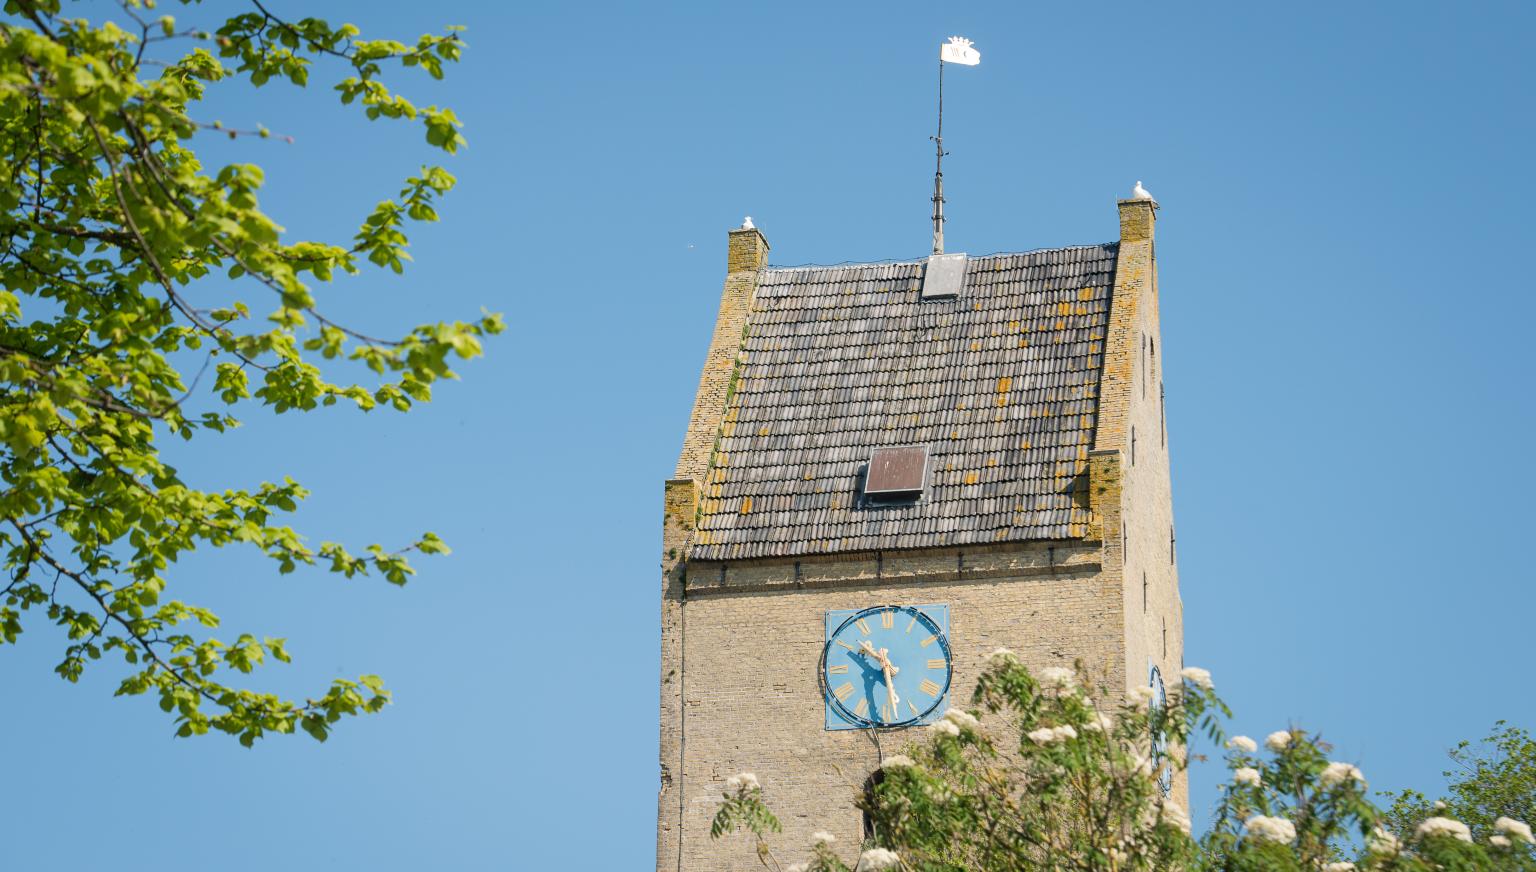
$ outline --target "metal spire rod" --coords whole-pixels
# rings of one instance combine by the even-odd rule
[[[943,83],[944,63],[941,55],[939,66],[938,114],[937,136],[931,138],[936,144],[936,169],[933,195],[932,200],[934,207],[932,216],[933,226],[932,253],[936,255],[944,252],[943,226],[945,219],[943,212],[944,199],[942,184],[942,158],[946,153],[943,149],[942,138]]]

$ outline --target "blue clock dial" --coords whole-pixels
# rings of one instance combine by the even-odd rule
[[[827,613],[827,637],[821,664],[829,729],[907,726],[930,722],[943,713],[952,677],[952,663],[948,638],[948,608],[941,605],[881,606],[855,611],[840,611]]]
[[[1157,776],[1159,788],[1165,796],[1171,791],[1172,771],[1166,771],[1162,766],[1166,754],[1167,744],[1165,728],[1159,721],[1166,713],[1167,703],[1166,687],[1158,666],[1153,664],[1149,666],[1149,686],[1154,694],[1149,705],[1155,724],[1151,745],[1151,761]]]

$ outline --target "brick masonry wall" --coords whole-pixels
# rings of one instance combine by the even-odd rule
[[[1128,686],[1146,682],[1150,665],[1157,665],[1170,689],[1179,684],[1178,674],[1183,665],[1183,629],[1175,551],[1170,550],[1173,516],[1160,361],[1162,354],[1154,234],[1156,209],[1150,201],[1120,201],[1121,237],[1101,394],[1101,418],[1095,441],[1096,454],[1118,453],[1122,508],[1117,531],[1109,520],[1103,533],[1107,544],[1117,532],[1120,538],[1118,560],[1123,574]],[[1187,805],[1187,780],[1176,780],[1174,798]]]
[[[711,841],[707,831],[728,777],[740,770],[755,771],[785,831],[773,841],[793,859],[808,849],[813,831],[828,829],[850,850],[862,839],[860,814],[853,804],[879,758],[867,731],[826,731],[818,667],[824,640],[824,612],[886,604],[948,603],[955,679],[949,703],[966,708],[988,654],[1001,645],[1015,650],[1027,666],[1069,665],[1079,657],[1111,686],[1123,686],[1123,623],[1119,585],[1099,572],[1097,543],[1034,543],[1014,549],[960,555],[954,549],[856,560],[801,563],[797,588],[794,562],[726,567],[722,583],[719,563],[688,567],[684,644],[686,737],[681,782],[683,870],[760,870],[748,836]],[[884,753],[897,753],[908,740],[924,738],[922,729],[881,734]]]
[[[676,784],[688,725],[682,711],[682,692],[686,681],[683,665],[683,555],[694,532],[701,482],[707,476],[732,382],[739,364],[747,323],[760,270],[767,265],[769,244],[759,229],[732,229],[728,235],[727,272],[713,335],[704,362],[692,412],[674,478],[666,483],[664,494],[664,523],[661,566],[663,579],[661,621],[659,771],[657,851],[657,869],[678,870],[679,822],[682,797]]]

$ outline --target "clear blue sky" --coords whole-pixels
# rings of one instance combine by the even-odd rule
[[[298,521],[314,538],[394,544],[432,528],[456,548],[405,589],[304,571],[284,578],[238,552],[199,554],[172,575],[183,596],[216,608],[228,629],[288,636],[296,663],[261,674],[262,685],[303,694],[337,676],[381,672],[397,695],[385,715],[344,724],[325,747],[299,736],[246,750],[227,739],[180,740],[150,699],[112,700],[119,673],[99,665],[76,687],[50,673],[63,643],[40,624],[0,656],[6,767],[0,797],[0,853],[14,870],[649,868],[655,830],[660,490],[676,459],[723,279],[725,232],[751,213],[781,264],[919,257],[927,252],[935,50],[950,33],[975,39],[984,64],[951,72],[946,124],[950,249],[979,253],[1109,241],[1117,234],[1114,201],[1141,178],[1164,205],[1158,225],[1169,424],[1189,664],[1208,666],[1237,714],[1233,728],[1258,735],[1293,724],[1320,730],[1380,788],[1437,787],[1446,745],[1483,734],[1497,717],[1536,728],[1529,676],[1533,611],[1530,326],[1536,319],[1530,243],[1531,6],[1427,3],[1289,4],[938,4],[311,4],[271,0],[285,14],[324,8],[375,35],[408,38],[450,22],[468,25],[469,53],[440,86],[417,74],[395,80],[409,97],[455,107],[471,146],[447,165],[461,179],[437,226],[417,231],[408,274],[341,281],[330,306],[374,333],[490,309],[506,312],[511,329],[418,413],[271,415],[251,407],[240,432],[171,450],[193,482],[252,484],[290,474],[314,490]],[[366,122],[335,104],[318,69],[311,90],[219,88],[217,115],[230,126],[265,124],[297,143],[208,140],[210,159],[258,161],[268,170],[264,204],[295,238],[347,239],[370,207],[431,156],[416,127]],[[1195,775],[1196,819],[1208,812],[1216,768]]]

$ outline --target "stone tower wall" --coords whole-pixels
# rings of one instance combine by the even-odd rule
[[[708,830],[728,777],[739,771],[754,771],[784,829],[773,841],[793,860],[808,851],[815,830],[831,831],[843,846],[856,846],[862,837],[862,818],[854,803],[880,757],[868,731],[824,729],[823,693],[817,679],[826,611],[894,604],[947,603],[955,678],[949,704],[968,708],[977,676],[985,669],[987,656],[998,647],[1012,648],[1032,670],[1082,660],[1112,687],[1124,685],[1122,595],[1119,583],[1100,572],[1098,543],[1030,543],[986,552],[942,549],[861,559],[805,561],[752,564],[689,564],[683,654],[687,680],[682,705],[687,727],[680,782],[682,870],[761,870],[747,835],[711,840]],[[882,732],[881,748],[886,756],[927,737],[924,729]]]
[[[1084,540],[731,563],[685,562],[704,477],[725,410],[760,269],[766,264],[767,242],[757,230],[732,231],[725,293],[675,478],[665,485],[657,871],[760,869],[752,847],[739,837],[712,841],[707,831],[727,778],[739,771],[755,771],[785,830],[775,842],[797,858],[818,829],[830,830],[848,847],[859,843],[861,823],[854,801],[880,756],[865,731],[826,731],[817,667],[824,638],[824,612],[886,604],[948,603],[955,674],[950,703],[966,706],[987,655],[998,646],[1012,648],[1032,670],[1081,659],[1112,688],[1145,684],[1149,663],[1157,663],[1170,687],[1177,685],[1184,646],[1175,554],[1170,552],[1172,509],[1162,397],[1152,202],[1120,202],[1121,237],[1094,444],[1089,463],[1089,495],[1096,522]],[[896,753],[908,738],[887,732],[880,739],[885,754]],[[1174,797],[1187,803],[1187,785],[1180,779]]]

